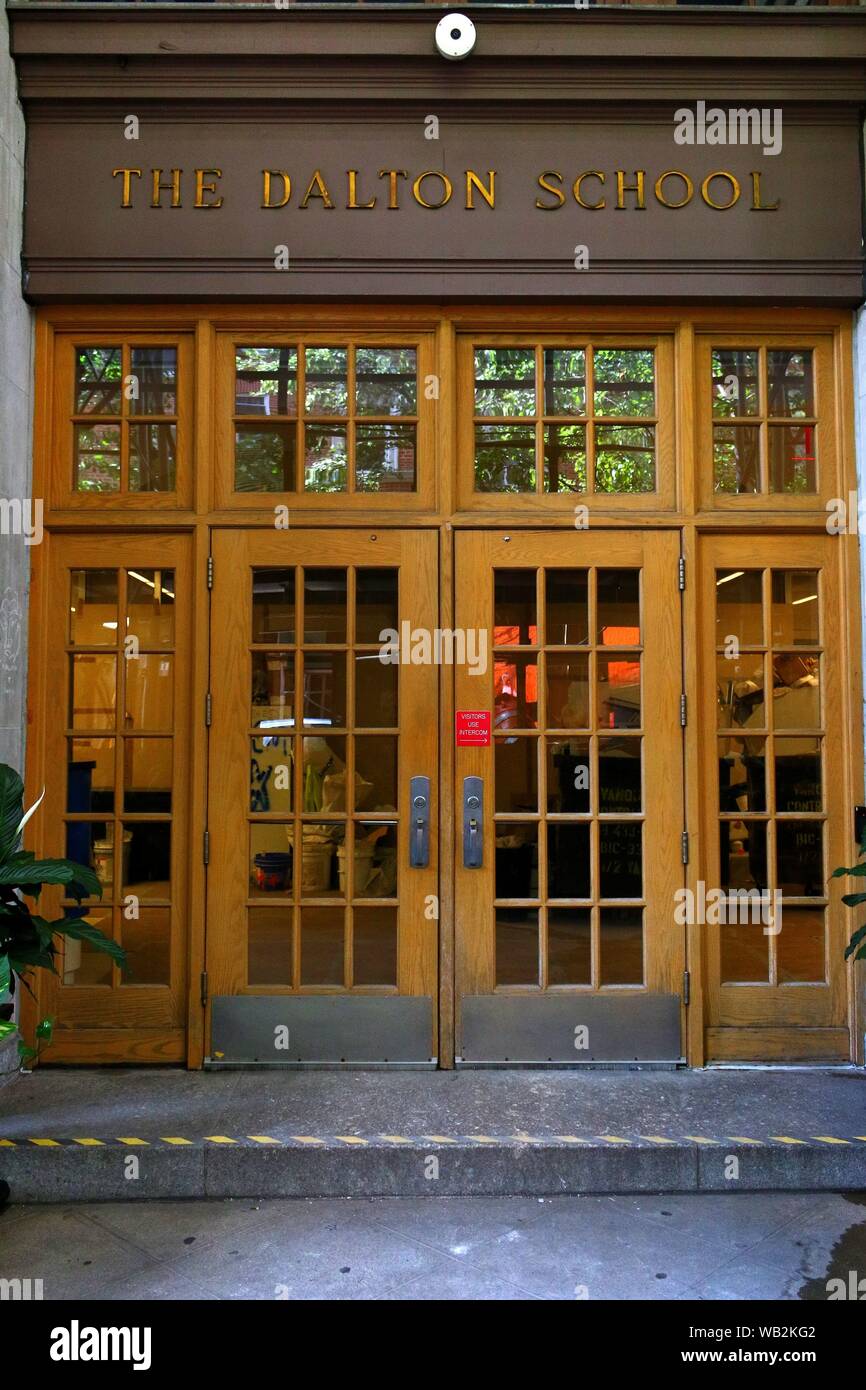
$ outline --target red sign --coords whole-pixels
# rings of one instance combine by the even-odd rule
[[[491,737],[491,716],[489,711],[459,710],[456,713],[456,740],[457,746],[489,746]]]

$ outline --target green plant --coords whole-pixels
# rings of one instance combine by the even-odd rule
[[[866,922],[855,929],[845,952],[846,959],[853,955],[855,960],[862,959],[866,960]],[[859,849],[860,863],[850,867],[841,867],[833,870],[832,878],[848,875],[863,879],[866,875],[866,862],[863,857],[866,856],[866,829],[864,829]],[[854,910],[866,901],[866,891],[843,894],[842,902]]]
[[[126,965],[126,954],[121,946],[87,921],[80,904],[85,896],[102,896],[102,886],[91,868],[67,859],[36,859],[34,854],[19,847],[23,829],[42,801],[42,797],[25,813],[22,780],[12,767],[0,763],[0,998],[8,992],[14,996],[16,981],[30,989],[25,977],[36,968],[57,973],[58,938],[66,937],[87,942],[94,949],[106,953],[122,967]],[[62,884],[80,906],[51,921],[31,910],[24,897],[37,901],[43,886]],[[11,1019],[12,1004],[0,1005],[0,1041],[16,1029]],[[52,1020],[44,1019],[36,1028],[37,1044],[51,1041]],[[32,1060],[37,1051],[21,1043],[18,1050],[22,1060]]]

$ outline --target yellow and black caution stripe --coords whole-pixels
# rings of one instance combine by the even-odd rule
[[[348,1152],[366,1148],[428,1149],[443,1146],[485,1147],[558,1146],[576,1148],[598,1148],[707,1147],[866,1146],[866,1135],[805,1134],[801,1135],[773,1134],[764,1136],[733,1134],[650,1134],[624,1135],[609,1133],[590,1135],[557,1134],[545,1135],[522,1133],[502,1135],[477,1133],[455,1134],[432,1134],[417,1135],[395,1134],[286,1135],[282,1137],[266,1134],[230,1135],[223,1134],[136,1136],[32,1136],[0,1137],[0,1148],[46,1150],[172,1148],[238,1146],[252,1148],[276,1147],[290,1149],[326,1148]]]

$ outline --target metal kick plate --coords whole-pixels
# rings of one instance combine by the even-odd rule
[[[430,1064],[432,1050],[433,1000],[429,997],[389,996],[214,996],[212,1010],[211,1064],[254,1063],[271,1065],[421,1063]]]
[[[458,1061],[464,1064],[507,1063],[657,1062],[682,1060],[679,995],[635,994],[630,996],[561,994],[532,997],[507,995],[465,997],[462,1002],[462,1051]]]

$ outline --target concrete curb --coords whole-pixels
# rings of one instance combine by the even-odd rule
[[[563,1140],[559,1137],[539,1138],[456,1137],[445,1142],[405,1137],[398,1142],[376,1137],[347,1136],[296,1142],[242,1140],[188,1141],[179,1145],[144,1140],[137,1149],[110,1143],[83,1148],[72,1139],[43,1148],[24,1141],[0,1149],[0,1177],[9,1182],[14,1203],[51,1203],[240,1197],[310,1197],[527,1195],[825,1190],[866,1190],[866,1142],[774,1144],[715,1141]]]

